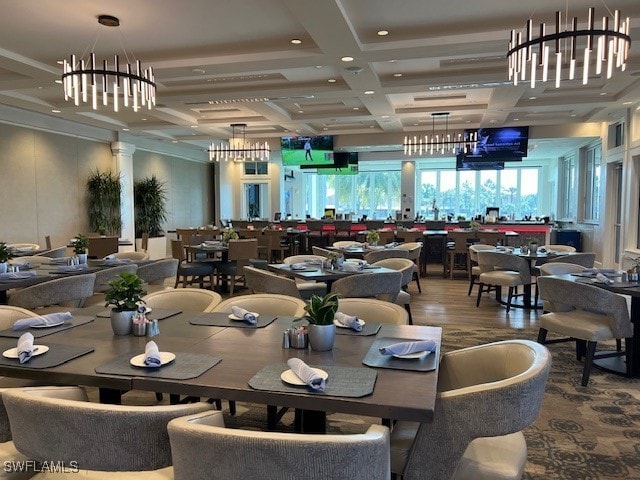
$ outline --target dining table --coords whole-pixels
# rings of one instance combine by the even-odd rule
[[[389,273],[398,271],[389,268],[375,265],[367,265],[360,270],[342,270],[340,267],[330,268],[317,264],[307,264],[305,268],[297,269],[291,264],[268,264],[267,269],[273,272],[292,278],[299,278],[311,282],[323,282],[327,284],[327,289],[330,291],[333,282],[350,275],[360,275],[364,277],[368,274],[373,273]]]
[[[85,318],[84,322],[72,328],[43,333],[43,329],[29,329],[38,335],[33,343],[52,347],[50,351],[37,358],[45,359],[53,351],[64,352],[75,347],[83,347],[82,354],[56,365],[38,368],[30,363],[22,364],[15,360],[0,358],[0,375],[58,384],[84,385],[99,387],[101,402],[119,403],[121,393],[133,389],[182,396],[222,399],[298,409],[315,414],[307,416],[308,423],[302,425],[303,431],[320,431],[324,426],[325,411],[418,422],[431,422],[434,413],[442,329],[438,327],[381,324],[376,334],[337,334],[333,350],[323,352],[306,349],[282,348],[283,332],[292,326],[294,319],[290,317],[273,318],[259,327],[247,325],[219,326],[207,319],[216,315],[197,312],[175,312],[158,322],[160,333],[153,337],[160,351],[175,354],[175,360],[160,368],[143,368],[130,365],[131,360],[143,353],[149,337],[128,335],[118,336],[113,334],[109,319],[102,317],[104,306],[72,310],[74,317]],[[287,359],[300,358],[310,366],[323,369],[329,373],[326,392],[317,392],[305,386],[292,386],[281,380],[287,368]],[[378,345],[407,340],[433,340],[437,346],[428,369],[424,360],[379,358]],[[7,349],[16,345],[16,333],[10,330],[0,332],[0,348]],[[354,385],[365,390],[353,392]],[[368,322],[375,323],[376,318],[367,318]]]

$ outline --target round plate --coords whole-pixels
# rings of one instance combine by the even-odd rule
[[[300,271],[305,270],[307,269],[307,265],[299,266],[291,265],[290,269],[296,271]]]
[[[244,321],[244,318],[239,318],[232,313],[228,315],[228,317],[230,320],[239,321]],[[259,314],[255,312],[249,312],[252,313],[256,318],[256,320],[259,316]]]
[[[333,322],[336,327],[343,328],[351,328],[348,326],[344,325],[340,322],[334,318],[334,320]],[[363,326],[367,323],[364,320],[358,319],[358,322],[361,323],[359,324]]]
[[[306,385],[304,381],[302,381],[291,369],[284,371],[281,375],[281,380],[288,384],[295,385],[300,385],[298,386]],[[328,378],[328,373],[321,369],[315,368],[311,368],[325,380]]]
[[[64,321],[60,321],[55,323],[43,325],[33,325],[29,327],[31,328],[48,328],[55,327],[61,325],[65,323]]]
[[[393,355],[394,358],[405,359],[416,359],[421,358],[425,356],[427,356],[432,352],[430,351],[423,351],[421,352],[416,352],[408,354],[402,355]]]
[[[46,353],[49,349],[49,347],[44,345],[33,345],[34,350],[31,356],[37,356]],[[19,358],[17,347],[4,351],[2,355],[6,358],[17,359]]]
[[[147,365],[144,363],[145,357],[144,353],[133,357],[130,360],[130,364],[137,367],[146,368],[158,368],[159,366],[153,365]],[[160,367],[166,365],[176,359],[176,355],[170,352],[159,352],[161,362]]]

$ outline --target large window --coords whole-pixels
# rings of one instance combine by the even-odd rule
[[[476,171],[458,171],[451,169],[434,169],[424,168],[420,170],[418,180],[418,213],[426,218],[432,218],[433,214],[432,206],[434,199],[441,215],[456,217],[462,216],[469,219],[477,215],[484,215],[487,206],[496,206],[500,208],[500,214],[515,219],[520,219],[527,215],[538,216],[538,208],[539,167],[522,168],[518,167],[498,171],[494,170]]]
[[[584,220],[588,221],[597,222],[599,217],[600,201],[601,153],[601,146],[597,145],[586,149],[584,160],[584,186],[585,190],[584,203]]]
[[[558,208],[558,219],[576,219],[575,201],[573,201],[575,190],[574,184],[575,174],[575,157],[573,156],[560,158],[558,166],[559,185]]]

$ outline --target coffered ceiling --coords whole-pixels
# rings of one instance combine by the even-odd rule
[[[529,17],[552,24],[556,9],[585,21],[588,6],[596,6],[596,19],[607,13],[602,3],[584,0],[539,0],[532,2],[501,0],[210,0],[62,0],[2,0],[3,26],[0,30],[0,103],[75,121],[165,142],[180,142],[203,150],[212,140],[230,138],[230,123],[248,123],[247,138],[275,138],[292,133],[339,135],[337,145],[372,145],[381,149],[399,149],[404,133],[431,132],[431,113],[450,112],[449,129],[511,125],[544,126],[615,120],[625,108],[638,106],[640,99],[640,4],[639,0],[617,0],[607,6],[631,17],[633,39],[627,71],[615,74],[612,80],[593,77],[586,87],[579,81],[567,82],[558,90],[551,84],[513,86],[507,82],[506,51],[511,28],[521,29]],[[108,109],[77,108],[63,99],[58,60],[90,50],[94,42],[97,58],[108,58],[124,50],[155,69],[157,81],[157,109],[149,111],[114,113]],[[96,21],[99,14],[115,15],[121,22],[118,28],[101,27]]]

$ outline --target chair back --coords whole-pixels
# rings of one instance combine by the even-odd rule
[[[217,312],[232,313],[231,306],[238,306],[248,310],[262,314],[299,317],[305,314],[305,309],[306,303],[300,298],[279,294],[261,294],[259,293],[232,297],[215,306],[212,311]]]
[[[402,279],[401,286],[403,287],[409,284],[412,280],[415,265],[413,261],[407,258],[387,258],[374,263],[373,265],[382,267],[398,271],[402,273]]]
[[[373,264],[384,259],[393,258],[402,258],[406,259],[409,258],[409,251],[405,249],[395,248],[388,248],[390,249],[377,250],[368,252],[364,255],[364,259],[368,264]]]
[[[292,478],[315,480],[336,480],[341,479],[362,480],[385,480],[390,478],[389,432],[387,427],[373,424],[364,434],[309,434],[254,431],[224,428],[221,412],[209,412],[171,421],[168,426],[174,467],[174,479],[179,480],[207,480],[213,478],[223,478],[229,480],[241,480],[257,478]]]
[[[50,250],[52,249],[52,245],[51,238],[48,234],[46,237],[45,235],[45,240],[46,250]]]
[[[481,229],[477,231],[477,238],[479,239],[479,243],[496,246],[497,244],[504,245],[506,244],[506,232],[482,230]]]
[[[393,230],[379,229],[381,230],[377,230],[378,236],[379,234],[379,239],[378,243],[383,245],[389,243],[394,242],[395,240],[395,233]]]
[[[475,231],[451,231],[447,233],[447,246],[448,251],[458,254],[467,254],[469,246],[475,243],[480,243],[479,236],[479,232]]]
[[[193,228],[177,228],[176,231],[177,239],[182,241],[184,246],[185,245],[190,245],[190,237],[193,235],[197,234],[197,229]]]
[[[321,256],[327,258],[329,258],[337,252],[331,250],[325,249],[321,247],[316,246],[312,246],[312,251],[313,255],[317,256]]]
[[[423,244],[422,242],[408,242],[397,245],[396,249],[407,250],[408,252],[408,258],[414,261],[414,263],[419,260]]]
[[[546,259],[548,263],[557,262],[570,263],[583,266],[587,268],[593,268],[595,260],[596,254],[592,252],[588,252],[584,253],[576,253],[564,255]]]
[[[140,262],[149,260],[149,254],[144,251],[129,251],[127,252],[118,252],[113,254],[115,258],[120,259],[129,259],[135,262]]]
[[[395,302],[401,289],[403,276],[402,272],[374,272],[376,273],[358,274],[350,275],[334,281],[331,288],[331,292],[340,294],[343,297],[373,297],[390,302]]]
[[[34,256],[38,257],[60,258],[66,256],[66,252],[67,248],[66,246],[62,246],[57,248],[48,250],[49,251],[39,253]]]
[[[395,233],[398,240],[406,243],[409,242],[421,242],[424,237],[423,231],[419,230],[399,230]]]
[[[288,296],[302,298],[296,284],[295,280],[278,275],[269,271],[249,266],[244,266],[243,271],[244,273],[246,286],[255,293],[270,293],[287,295]]]
[[[20,319],[27,318],[38,316],[38,314],[26,309],[20,307],[5,305],[0,305],[0,330],[3,330],[11,328],[15,322]]]
[[[392,303],[386,301],[369,298],[340,298],[339,301],[338,311],[348,315],[355,315],[360,319],[368,322],[401,325],[407,325],[409,321],[408,313],[402,306]]]
[[[622,338],[633,337],[633,325],[630,320],[629,311],[625,297],[596,286],[553,277],[543,276],[538,278],[538,286],[541,298],[548,303],[550,311],[565,311],[573,309],[577,309],[600,314],[605,318],[614,338]]]
[[[137,274],[145,283],[153,285],[156,284],[162,284],[165,279],[175,277],[178,269],[179,260],[172,258],[157,261],[144,265],[138,267]]]
[[[498,270],[502,270],[515,271],[519,273],[520,279],[523,285],[531,284],[531,268],[528,260],[513,254],[500,252],[488,251],[477,251],[478,260],[478,264],[482,273]]]
[[[283,264],[290,264],[308,262],[316,263],[317,264],[326,260],[326,257],[318,255],[293,255],[283,259]]]
[[[85,299],[90,298],[93,294],[96,274],[82,274],[80,275],[73,275],[45,282],[20,289],[10,295],[8,301],[10,305],[18,306],[29,309],[59,304],[76,308],[81,307]]]
[[[148,307],[162,309],[177,309],[183,311],[204,312],[208,312],[222,301],[222,297],[217,293],[210,290],[195,288],[179,288],[177,289],[168,289],[150,293],[142,298]]]
[[[181,263],[185,260],[184,245],[183,240],[171,240],[171,247],[172,257],[177,260]]]
[[[337,248],[354,247],[361,247],[364,245],[360,242],[354,241],[335,241],[337,242],[333,242],[332,246]]]
[[[586,267],[579,265],[570,263],[558,262],[552,262],[543,264],[539,267],[541,275],[547,276],[550,275],[559,275],[564,274],[579,273],[585,270]]]
[[[548,251],[562,252],[566,252],[571,253],[576,252],[576,248],[572,246],[567,245],[553,244],[547,244],[542,247]]]
[[[534,422],[539,413],[551,364],[550,354],[546,347],[528,340],[510,340],[472,347],[445,353],[441,358],[435,409],[438,413],[431,423],[420,424],[402,475],[404,480],[424,479],[424,472],[429,472],[429,477],[441,479],[451,478],[469,443],[476,438],[502,436],[520,431]]]
[[[89,258],[103,258],[111,254],[118,252],[118,236],[101,236],[99,237],[88,237],[88,245],[87,249]]]
[[[477,252],[487,250],[494,250],[496,246],[484,244],[473,244],[468,247],[470,261],[474,264],[478,264],[478,257]]]
[[[94,293],[104,293],[110,289],[109,282],[120,275],[122,273],[129,273],[136,274],[138,268],[136,264],[125,264],[103,269],[96,272],[95,275]]]
[[[257,258],[258,254],[257,248],[258,244],[257,239],[253,239],[242,239],[229,241],[228,260],[238,262],[238,267],[240,271],[242,266],[249,264],[248,259]]]
[[[12,260],[13,263],[21,264],[28,263],[34,265],[48,265],[52,263],[52,258],[45,256],[32,255],[30,256],[24,256],[14,257]]]
[[[19,451],[37,462],[55,460],[70,465],[75,463],[84,470],[114,471],[130,471],[153,470],[171,465],[171,453],[167,428],[168,423],[172,418],[203,412],[211,409],[212,405],[204,402],[175,405],[145,406],[131,406],[104,404],[88,402],[82,389],[75,387],[32,387],[8,389],[1,394],[12,428],[14,444]],[[122,432],[135,432],[135,434],[126,434]]]

